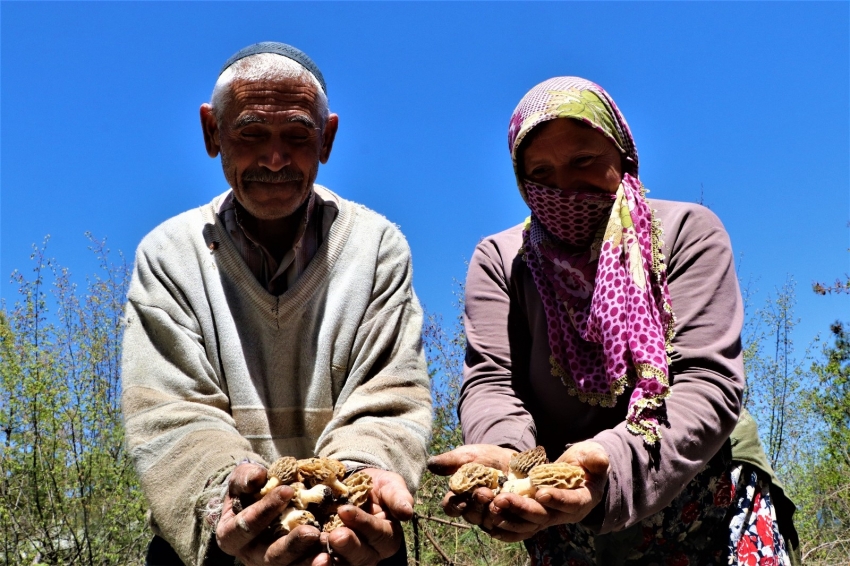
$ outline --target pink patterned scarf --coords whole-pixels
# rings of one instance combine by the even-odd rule
[[[655,445],[661,436],[659,421],[663,420],[664,400],[670,393],[668,367],[675,322],[667,284],[659,221],[654,218],[637,175],[638,157],[629,128],[610,96],[596,84],[576,77],[557,77],[544,82],[530,90],[516,108],[510,122],[509,144],[520,191],[532,211],[523,234],[523,255],[543,302],[547,321],[553,375],[558,376],[571,394],[590,404],[612,407],[627,387],[633,387],[626,418],[628,431],[643,437],[646,444]],[[615,194],[586,192],[566,193],[523,180],[517,164],[517,151],[526,135],[537,125],[556,118],[570,118],[583,121],[604,134],[625,157],[628,170]]]

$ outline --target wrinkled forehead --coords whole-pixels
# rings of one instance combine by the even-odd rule
[[[628,125],[611,98],[603,89],[591,81],[578,77],[555,77],[537,85],[524,96],[515,109],[510,122],[508,137],[509,147],[514,163],[517,158],[517,151],[525,138],[535,127],[547,121],[559,118],[570,118],[582,121],[605,135],[618,149],[621,153],[630,158],[637,164],[637,154]]]
[[[230,116],[240,116],[245,114],[262,115],[264,119],[275,121],[286,118],[293,114],[306,114],[319,120],[320,98],[318,87],[305,77],[278,77],[254,79],[238,78],[233,80],[229,86],[230,98],[227,111]]]

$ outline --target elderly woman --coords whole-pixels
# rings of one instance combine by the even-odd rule
[[[462,515],[502,542],[524,540],[533,564],[791,564],[791,556],[779,528],[793,534],[790,518],[793,506],[780,491],[759,445],[753,421],[741,408],[744,379],[740,334],[744,314],[728,235],[715,215],[699,205],[648,199],[638,175],[638,156],[629,128],[610,96],[596,84],[576,77],[558,77],[537,85],[521,100],[510,121],[509,145],[520,193],[532,212],[527,222],[484,239],[475,250],[467,275],[465,320],[468,346],[459,412],[466,445],[431,459],[430,470],[448,475],[470,460],[506,471],[511,454],[542,444],[550,459],[582,466],[586,479],[584,486],[574,490],[543,488],[531,498],[479,488],[470,498],[449,493],[442,504],[450,516]]]

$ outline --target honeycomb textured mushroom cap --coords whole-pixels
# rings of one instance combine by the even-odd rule
[[[268,476],[272,476],[278,478],[283,485],[288,485],[294,482],[298,481],[298,473],[297,460],[289,455],[278,459],[270,466],[267,472]]]
[[[367,502],[369,494],[372,488],[372,477],[368,474],[362,471],[357,471],[352,474],[342,482],[350,489],[346,500],[348,504],[360,507]]]
[[[538,446],[533,449],[527,450],[513,455],[510,460],[509,468],[514,477],[519,478],[527,477],[530,470],[536,466],[548,463],[548,458],[545,450],[543,446]]]
[[[473,462],[462,465],[449,480],[449,489],[456,494],[461,494],[468,493],[480,487],[486,487],[490,489],[497,489],[500,485],[500,478],[504,478],[504,474],[498,470]]]
[[[260,492],[260,496],[264,496],[273,489],[281,485],[288,485],[298,480],[298,471],[296,458],[290,457],[282,457],[275,461],[267,470],[267,482]]]
[[[308,487],[312,487],[319,484],[324,484],[330,486],[336,496],[348,494],[348,487],[340,481],[344,477],[345,471],[345,466],[339,461],[326,458],[310,458],[297,461],[300,480]]]
[[[320,483],[332,478],[341,480],[344,476],[345,472],[345,466],[339,461],[327,458],[308,458],[306,459],[298,460],[297,463],[301,481],[310,486]]]
[[[565,463],[552,463],[539,465],[530,470],[528,477],[533,485],[538,488],[543,487],[552,487],[562,489],[574,489],[583,486],[585,481],[585,476],[584,469],[580,467]]]
[[[322,530],[325,532],[330,532],[335,529],[341,527],[345,526],[341,520],[338,514],[334,513],[325,523]]]

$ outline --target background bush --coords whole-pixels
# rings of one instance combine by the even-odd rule
[[[46,256],[45,246],[34,248],[32,274],[12,273],[20,292],[14,305],[0,304],[0,564],[99,565],[141,564],[150,535],[144,520],[146,505],[123,444],[119,377],[121,317],[131,270],[121,255],[114,261],[102,242],[90,237],[90,248],[100,267],[79,289],[68,271]],[[792,341],[796,287],[791,279],[760,307],[748,304],[744,337],[748,386],[744,402],[756,418],[766,452],[799,508],[795,517],[805,563],[820,566],[850,564],[850,333],[840,320],[831,326],[828,337],[797,354]],[[426,473],[416,497],[415,519],[405,525],[410,563],[509,566],[525,565],[527,556],[522,545],[495,542],[478,529],[442,515],[439,504],[446,490],[446,479]],[[436,408],[431,453],[444,452],[462,443],[456,410],[460,389],[465,337],[459,315],[448,324],[435,315],[427,315],[423,334]],[[831,286],[815,285],[815,293],[848,292],[850,280]],[[458,292],[458,314],[462,309],[462,288]]]

